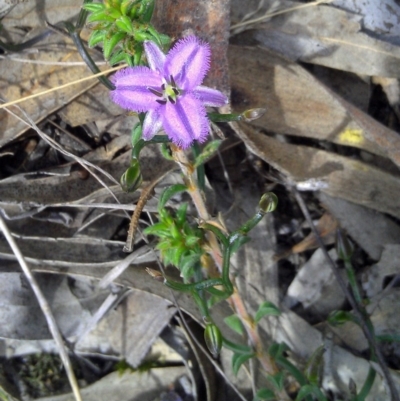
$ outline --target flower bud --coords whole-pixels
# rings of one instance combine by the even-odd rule
[[[208,323],[205,329],[204,336],[207,347],[215,359],[218,356],[222,347],[222,335],[218,327],[213,323]]]
[[[257,119],[261,117],[265,114],[266,110],[267,109],[261,108],[255,108],[253,109],[249,109],[245,111],[242,113],[242,117],[244,121],[249,122]]]
[[[138,189],[142,182],[142,175],[140,170],[140,166],[138,160],[134,158],[131,162],[131,165],[125,172],[121,177],[120,182],[121,186],[125,192],[133,192]]]
[[[271,192],[266,192],[261,198],[259,203],[259,207],[262,212],[266,213],[273,212],[276,208],[278,203],[278,199],[276,195],[275,194]]]

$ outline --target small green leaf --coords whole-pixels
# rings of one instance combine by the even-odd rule
[[[380,335],[376,335],[375,337],[377,341],[382,342],[400,342],[400,335],[398,334],[384,334]]]
[[[123,15],[127,15],[131,12],[132,8],[134,5],[134,1],[130,0],[123,0],[120,6],[120,10]]]
[[[196,168],[205,163],[215,154],[222,142],[221,140],[213,140],[206,145],[201,153],[196,157],[193,168]]]
[[[120,49],[113,53],[108,62],[112,66],[114,65],[122,62],[125,61],[126,56],[125,52],[121,49]]]
[[[126,33],[124,32],[117,32],[109,38],[105,38],[103,41],[103,51],[105,59],[109,59],[111,55],[111,54],[118,43],[126,37]]]
[[[241,335],[243,335],[244,331],[244,328],[242,323],[240,319],[237,315],[234,314],[225,318],[224,319],[225,324],[226,324],[234,331]]]
[[[327,319],[328,323],[336,327],[336,326],[340,326],[347,322],[353,322],[357,324],[358,324],[358,322],[354,315],[347,311],[333,311],[328,317]]]
[[[323,356],[325,349],[323,345],[322,345],[316,349],[308,360],[305,368],[304,373],[306,377],[310,383],[315,385],[319,385],[320,379],[322,375],[323,365]]]
[[[194,273],[194,269],[197,263],[199,262],[201,255],[197,254],[192,254],[194,255],[185,256],[181,258],[179,267],[181,274],[182,277],[187,280],[191,277],[192,277]]]
[[[318,387],[311,385],[306,385],[302,387],[298,393],[295,401],[301,401],[308,396],[311,395],[315,396],[318,400],[319,401],[327,401],[327,399]]]
[[[109,22],[114,22],[115,19],[108,14],[107,11],[108,10],[101,10],[96,12],[95,12],[88,17],[87,22],[89,22],[87,23],[104,21]]]
[[[238,372],[243,363],[244,363],[256,355],[252,352],[252,353],[245,354],[239,353],[234,353],[232,357],[232,366],[233,372],[236,376]]]
[[[283,372],[279,372],[274,375],[268,375],[266,376],[269,381],[275,386],[278,391],[282,391],[284,387],[284,376]]]
[[[186,186],[182,184],[176,184],[167,188],[162,194],[158,205],[158,209],[160,209],[164,208],[167,202],[175,195],[181,192],[183,192],[187,190]]]
[[[93,48],[95,46],[99,43],[103,41],[105,36],[105,32],[101,30],[102,31],[93,31],[89,38],[88,43],[89,47]]]
[[[82,5],[82,8],[90,12],[96,12],[101,11],[105,9],[105,5],[101,3],[88,3]]]
[[[255,322],[257,323],[265,316],[279,316],[281,312],[280,311],[272,302],[267,301],[260,305],[260,306],[255,316]]]
[[[130,19],[125,15],[123,15],[115,21],[116,26],[122,31],[126,32],[124,33],[132,34],[134,31],[132,23]]]
[[[254,399],[252,400],[255,401],[264,401],[275,400],[276,398],[276,397],[273,391],[267,388],[262,388],[258,390]]]

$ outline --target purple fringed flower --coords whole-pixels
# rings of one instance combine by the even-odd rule
[[[154,42],[146,41],[144,45],[149,67],[130,67],[116,73],[112,80],[116,87],[111,93],[112,100],[123,108],[137,112],[147,112],[143,126],[143,138],[149,141],[162,127],[173,143],[185,149],[196,140],[203,143],[209,132],[209,123],[205,106],[222,106],[228,102],[227,97],[219,91],[200,85],[209,69],[211,52],[208,44],[201,41],[196,36],[189,36],[177,42],[166,56]]]

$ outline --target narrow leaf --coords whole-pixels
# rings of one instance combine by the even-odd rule
[[[241,335],[243,335],[244,331],[244,328],[242,323],[240,319],[237,315],[234,314],[225,318],[224,319],[225,324],[226,324],[234,331]]]
[[[253,353],[245,354],[241,354],[235,353],[232,357],[232,366],[233,372],[236,376],[238,372],[243,363],[244,363],[251,358],[255,356],[255,354]]]
[[[255,316],[255,322],[257,323],[265,316],[279,316],[281,312],[279,310],[272,302],[267,301],[260,305],[260,306]]]

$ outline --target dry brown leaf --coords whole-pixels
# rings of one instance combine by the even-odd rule
[[[249,125],[241,125],[241,129],[236,131],[252,152],[281,172],[299,187],[316,190],[320,190],[331,196],[347,200],[389,214],[396,217],[400,217],[400,207],[397,196],[400,189],[400,178],[361,162],[331,153],[304,146],[300,146],[283,143],[258,132]]]
[[[329,213],[325,213],[319,220],[316,226],[316,228],[321,238],[326,245],[331,244],[335,242],[335,235],[338,224],[336,219]],[[309,250],[314,249],[319,247],[319,241],[312,231],[310,234],[306,236],[303,240],[296,244],[289,250],[280,254],[276,255],[275,260],[279,260],[283,258],[288,256],[293,253],[300,253]]]
[[[272,52],[263,50],[259,48],[247,48],[231,46],[229,50],[229,59],[231,70],[232,89],[233,93],[232,100],[233,106],[241,109],[255,107],[266,107],[267,111],[261,118],[252,122],[256,126],[272,132],[305,137],[328,141],[343,145],[357,147],[378,155],[389,157],[400,166],[400,137],[395,133],[373,119],[335,94],[300,66]]]
[[[385,41],[377,39],[363,31],[362,16],[349,12],[344,11],[328,5],[320,5],[311,7],[304,7],[294,11],[278,15],[268,20],[261,25],[255,36],[265,47],[283,54],[292,59],[321,65],[358,74],[371,76],[400,77],[400,48]],[[299,5],[299,2],[281,0],[268,7],[268,12],[287,9]]]
[[[0,85],[0,96],[6,101],[12,101],[75,81],[92,74],[86,66],[58,66],[17,62],[10,59],[0,59],[0,67],[2,74]],[[98,80],[94,79],[73,85],[22,103],[21,106],[30,116],[36,122],[40,121],[77,97],[96,84]],[[71,46],[72,42],[62,37],[53,35],[45,39],[41,44],[46,50],[27,56],[32,59],[49,62],[72,61],[81,61],[77,51]],[[2,132],[0,138],[0,146],[3,146],[25,132],[29,127],[3,109],[0,112],[0,122],[2,126]],[[9,107],[12,111],[21,116],[20,112],[14,107]]]

